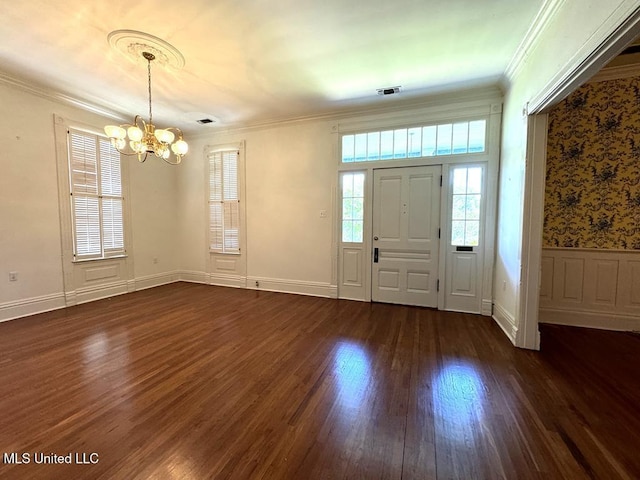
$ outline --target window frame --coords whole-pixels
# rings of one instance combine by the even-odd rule
[[[71,223],[72,263],[127,257],[127,208],[125,194],[124,163],[121,155],[116,151],[107,137],[95,131],[69,124],[66,137],[68,180],[69,207]],[[74,180],[72,137],[74,133],[78,135],[85,135],[95,140],[95,157],[96,193],[83,192],[82,194],[75,189]],[[80,196],[97,199],[100,253],[79,254],[78,239],[78,218],[75,207],[77,200]],[[120,215],[121,219],[120,232],[122,240],[120,248],[110,249],[105,246],[104,199],[111,199],[120,200]],[[102,180],[104,172],[101,160],[101,140],[117,156],[119,169],[118,174],[119,181],[117,187],[121,194],[104,193]]]
[[[340,227],[339,232],[339,240],[341,244],[358,245],[363,245],[365,241],[365,222],[367,210],[366,209],[366,203],[367,193],[366,189],[367,183],[367,171],[363,170],[350,170],[340,172],[339,181],[339,197],[340,201],[339,210]],[[344,178],[348,175],[357,175],[361,174],[363,178],[362,197],[344,197]],[[344,202],[345,198],[362,198],[362,219],[344,219]],[[360,221],[362,226],[362,239],[359,241],[344,241],[344,223],[346,221]]]
[[[486,226],[486,219],[484,215],[487,200],[486,195],[486,185],[487,165],[479,162],[470,162],[462,164],[454,164],[450,165],[448,173],[449,179],[449,191],[447,192],[448,214],[448,219],[446,243],[447,248],[465,247],[480,248],[484,248],[484,230]],[[479,205],[478,209],[479,219],[454,219],[453,211],[454,207],[453,203],[456,195],[479,195]],[[468,170],[477,168],[480,169],[480,191],[473,193],[454,193],[454,188],[455,170],[467,169],[467,177],[466,182],[468,182]],[[478,222],[478,240],[477,244],[473,244],[465,242],[461,244],[454,243],[453,238],[453,221]],[[464,238],[466,241],[466,234]]]
[[[338,147],[338,160],[341,167],[355,166],[360,169],[365,164],[371,164],[405,162],[414,162],[419,159],[426,159],[431,163],[448,163],[445,158],[456,158],[469,156],[488,155],[490,140],[489,134],[490,122],[487,115],[472,115],[457,118],[441,119],[437,121],[416,123],[401,125],[390,125],[384,128],[367,128],[341,132],[339,136]],[[475,122],[484,122],[484,130],[483,149],[479,151],[470,151],[471,125]],[[466,125],[467,149],[463,152],[455,152],[455,141],[453,134],[458,125]],[[367,155],[363,158],[357,158],[357,146],[358,142],[365,145],[367,152],[371,145],[370,135],[377,135],[377,158],[371,158]],[[434,154],[424,155],[423,133],[428,129],[434,129]],[[446,127],[451,127],[449,146],[451,151],[441,153],[437,153],[441,145],[439,131]],[[411,134],[418,130],[420,131],[420,150],[419,154],[411,148]],[[345,141],[349,137],[353,146],[353,159],[345,162]],[[391,134],[390,153],[384,159],[383,139],[384,134]],[[403,142],[396,142],[396,132],[404,132]]]
[[[244,195],[243,160],[244,151],[243,144],[235,144],[231,145],[218,145],[205,148],[206,176],[206,200],[207,250],[209,254],[224,255],[241,255],[243,246],[244,236],[244,219],[243,204],[242,200]],[[235,168],[235,193],[236,199],[225,200],[224,195],[224,153],[236,152],[235,159],[236,163]],[[236,205],[235,209],[237,232],[235,235],[237,244],[237,248],[233,248],[227,249],[225,240],[226,236],[226,231],[224,223],[225,217],[225,201],[232,202]],[[222,246],[219,248],[212,248],[213,237],[212,216],[211,206],[213,202],[218,202],[222,205],[221,216],[222,221],[221,232]],[[212,176],[213,172],[212,168],[214,157],[219,154],[221,155],[222,168],[221,183],[221,200],[212,200]]]

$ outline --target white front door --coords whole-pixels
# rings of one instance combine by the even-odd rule
[[[431,307],[438,307],[437,281],[438,273],[439,230],[441,166],[404,167],[374,170],[373,207],[373,232],[372,301]]]

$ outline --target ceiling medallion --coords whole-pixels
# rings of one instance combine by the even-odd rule
[[[185,60],[182,54],[173,46],[167,42],[157,37],[143,32],[132,30],[115,30],[108,35],[108,41],[111,47],[136,63],[141,63],[146,65],[146,61],[143,55],[144,51],[155,55],[154,64],[175,69],[181,69],[185,64]]]

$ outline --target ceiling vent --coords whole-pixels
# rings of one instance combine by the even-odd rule
[[[208,112],[188,112],[183,114],[181,118],[182,120],[191,124],[196,123],[202,125],[216,126],[221,124],[221,120],[214,115]]]
[[[400,92],[400,86],[393,86],[395,87],[378,88],[377,91],[378,95],[391,95],[396,94]]]

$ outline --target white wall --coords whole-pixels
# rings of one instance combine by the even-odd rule
[[[57,194],[57,182],[53,112],[56,105],[15,89],[0,85],[0,103],[3,113],[0,117],[0,131],[3,148],[0,178],[0,304],[28,297],[62,292],[62,271]],[[18,281],[9,283],[8,276],[9,271],[18,271]],[[90,115],[78,112],[80,120],[86,121]]]
[[[152,155],[143,163],[139,163],[135,157],[128,157],[131,183],[130,189],[132,212],[134,262],[135,279],[151,276],[163,275],[178,270],[179,262],[176,254],[178,241],[176,227],[178,215],[177,186],[177,169],[182,167],[170,165]]]
[[[307,282],[328,287],[335,285],[332,240],[334,219],[333,202],[337,174],[333,145],[336,137],[331,132],[331,124],[326,121],[306,121],[225,132],[212,131],[211,135],[198,138],[191,142],[191,154],[181,165],[178,181],[181,269],[193,273],[206,273],[206,234],[205,181],[208,169],[204,157],[204,147],[245,141],[246,201],[247,223],[246,240],[247,278],[258,278],[279,283],[290,283],[292,292]],[[322,209],[328,213],[326,217],[319,216]]]
[[[4,113],[0,118],[0,136],[3,145],[2,168],[0,175],[0,320],[64,306],[63,279],[54,122],[53,115],[57,114],[71,121],[101,128],[112,120],[54,100],[46,94],[36,94],[15,86],[0,84],[0,104]],[[157,274],[168,275],[177,269],[177,261],[173,254],[176,244],[175,226],[177,213],[175,168],[153,158],[140,166],[133,158],[130,171],[131,206],[133,221],[134,251],[130,253],[134,261],[136,278]],[[9,271],[18,271],[18,282],[8,282]],[[158,257],[159,263],[153,264],[152,257]]]
[[[528,130],[523,112],[529,102],[536,104],[557,88],[595,50],[638,8],[638,2],[629,0],[590,0],[576,1],[566,0],[561,5],[524,57],[508,87],[504,109],[498,225],[498,242],[496,254],[495,296],[496,316],[500,323],[511,322],[515,330],[521,330],[521,270],[523,257],[530,252],[521,252],[523,243],[528,247],[528,238],[522,238],[524,206],[526,192],[524,186],[527,150],[532,146],[527,144]],[[516,344],[530,348],[536,348],[535,340],[530,338],[526,344],[522,339]],[[538,273],[533,265],[533,272],[529,272],[537,286]]]

